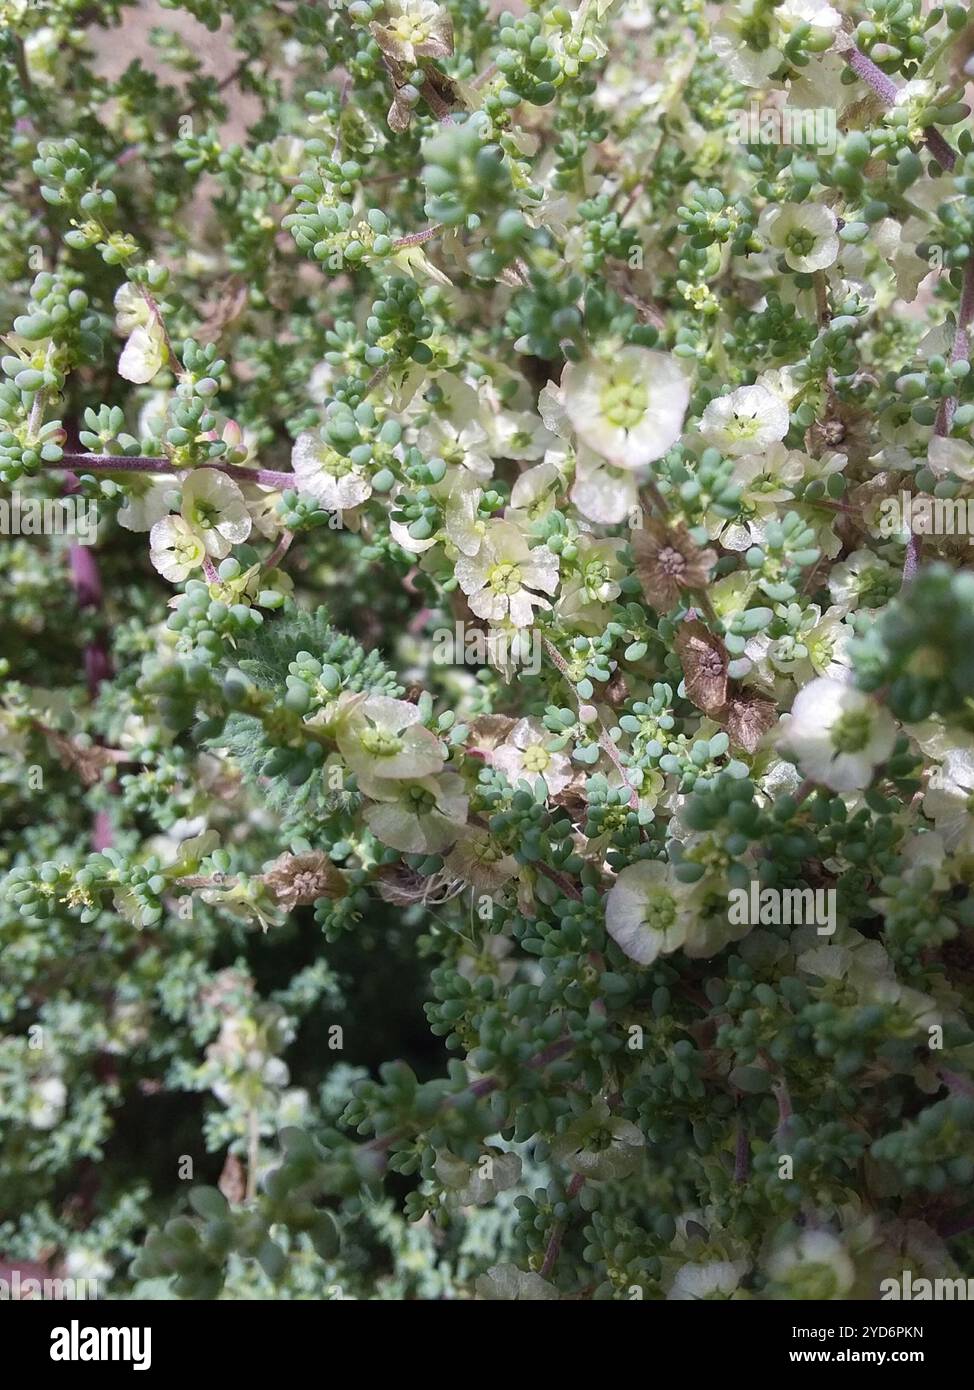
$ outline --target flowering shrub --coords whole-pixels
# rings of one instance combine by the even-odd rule
[[[974,1171],[974,585],[965,517],[973,494],[974,146],[962,95],[974,37],[965,5],[811,0],[584,0],[500,14],[484,0],[356,0],[328,5],[164,0],[183,22],[151,31],[157,63],[133,62],[110,81],[95,60],[126,6],[2,0],[0,254],[3,886],[0,892],[0,1257],[97,1280],[112,1296],[521,1299],[878,1298],[884,1279],[974,1274],[970,1186]],[[213,77],[189,36],[222,23],[233,70]],[[237,143],[223,129],[238,93],[255,115]],[[97,543],[70,524],[96,515]]]

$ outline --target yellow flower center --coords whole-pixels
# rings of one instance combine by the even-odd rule
[[[371,728],[364,731],[360,737],[360,743],[364,751],[373,756],[380,757],[387,757],[392,756],[401,751],[403,745],[400,737],[391,731],[379,728]]]
[[[513,563],[504,562],[494,565],[491,569],[488,576],[488,584],[496,593],[511,596],[517,594],[522,586],[522,579],[519,567]]]
[[[630,380],[613,383],[604,390],[600,398],[600,404],[603,415],[615,427],[626,430],[631,430],[637,427],[644,417],[649,403],[648,392],[645,385],[639,381]]]
[[[530,746],[524,751],[523,764],[526,771],[537,773],[542,773],[550,765],[551,757],[544,745],[539,743]]]
[[[654,894],[646,903],[644,909],[643,922],[651,931],[664,933],[674,925],[676,918],[676,903],[672,894],[668,890]]]

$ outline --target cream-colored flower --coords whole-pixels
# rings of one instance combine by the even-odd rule
[[[315,432],[308,431],[298,435],[292,451],[292,468],[295,474],[297,490],[315,497],[327,511],[338,512],[356,507],[368,499],[372,493],[372,485],[365,473],[364,466],[354,463],[347,457],[338,453]]]
[[[461,977],[473,983],[484,977],[493,978],[503,985],[510,983],[517,971],[517,962],[506,959],[515,946],[510,937],[498,934],[489,934],[484,940],[479,950],[471,946],[464,949],[458,958],[456,968]]]
[[[558,584],[558,557],[545,546],[529,547],[527,540],[516,527],[505,521],[492,521],[487,524],[482,544],[475,556],[460,555],[455,568],[456,576],[474,614],[493,622],[502,622],[508,618],[517,627],[531,626],[535,607],[549,608],[550,604],[535,591],[554,594]]]
[[[526,461],[533,461],[543,458],[548,449],[557,444],[557,440],[548,429],[540,417],[528,411],[501,411],[487,417],[485,421],[490,450],[494,457]]]
[[[767,523],[778,516],[780,504],[793,498],[796,486],[804,476],[806,463],[811,464],[806,455],[798,451],[790,451],[780,442],[760,453],[746,454],[736,459],[730,480],[741,488],[739,508],[740,519],[724,522],[719,519],[716,526],[709,528],[725,549],[743,553],[753,544],[762,544]]]
[[[500,892],[508,882],[520,872],[520,867],[515,858],[503,851],[487,830],[480,826],[471,824],[462,827],[459,838],[447,857],[444,866],[445,871],[461,879],[479,892],[493,895]]]
[[[792,675],[799,686],[803,686],[818,675],[841,681],[851,680],[851,659],[849,648],[853,633],[844,622],[845,610],[836,606],[829,608],[823,616],[818,605],[812,604],[804,610],[795,632],[771,642],[767,653],[769,661],[775,670]]]
[[[767,387],[759,383],[738,388],[728,394],[713,399],[706,407],[700,425],[700,433],[707,442],[729,457],[758,453],[781,441],[788,432],[790,418],[787,405]]]
[[[937,830],[942,836],[946,848],[953,853],[962,852],[974,852],[974,752],[964,747],[949,750],[940,768],[936,768],[929,781],[923,800],[923,812],[933,819]]]
[[[168,515],[155,523],[150,530],[150,560],[159,573],[170,582],[177,583],[186,579],[192,571],[200,567],[206,557],[207,551],[201,536],[180,516]]]
[[[143,296],[135,285],[125,282],[116,292],[114,303],[116,310],[116,325],[119,333],[128,336],[119,361],[119,375],[133,383],[144,384],[150,381],[167,361],[168,353],[162,328]]]
[[[693,914],[688,888],[676,879],[671,866],[659,860],[641,860],[624,868],[619,874],[606,899],[605,920],[608,934],[628,957],[642,965],[650,965],[662,954],[670,954],[684,943]]]
[[[180,513],[184,521],[202,540],[208,555],[216,559],[223,559],[228,555],[233,546],[247,540],[252,528],[252,520],[240,488],[233,479],[215,469],[203,467],[191,472],[183,483]]]
[[[386,23],[372,22],[370,28],[382,51],[392,58],[410,68],[416,68],[419,58],[441,58],[450,56],[453,51],[453,34],[450,14],[445,8],[431,0],[386,0],[383,6]]]
[[[584,533],[578,536],[572,575],[564,581],[556,607],[557,615],[562,622],[581,630],[594,624],[600,632],[604,630],[605,606],[617,598],[621,592],[620,580],[625,574],[620,556],[624,546],[623,540],[609,539],[598,540]]]
[[[799,204],[785,203],[769,208],[762,216],[759,226],[773,248],[781,252],[787,265],[793,270],[808,274],[825,269],[836,261],[840,248],[836,215],[826,205],[811,203]]]
[[[428,489],[433,499],[441,503],[443,510],[443,521],[439,531],[423,539],[411,536],[408,524],[390,518],[390,535],[401,547],[412,554],[423,554],[444,540],[464,555],[473,556],[479,551],[487,524],[478,514],[483,491],[475,474],[464,468],[451,467],[439,483],[430,485]]]
[[[155,524],[172,511],[179,492],[179,482],[173,478],[160,475],[133,475],[127,482],[128,491],[124,505],[118,510],[117,521],[123,528],[136,532],[150,531]]]
[[[372,832],[382,843],[406,853],[441,853],[455,843],[466,821],[469,803],[462,778],[451,772],[410,781],[366,778],[363,785],[369,795],[380,799],[365,808],[364,818]]]
[[[27,1120],[33,1128],[47,1130],[54,1128],[60,1119],[67,1101],[67,1087],[61,1078],[50,1076],[42,1079],[33,1084],[30,1090],[27,1107]]]
[[[575,480],[570,493],[571,500],[580,513],[590,521],[603,525],[618,524],[637,514],[639,507],[639,475],[627,469],[616,467],[585,447],[580,445],[576,461]]]
[[[118,372],[124,379],[137,384],[145,384],[152,380],[166,362],[168,355],[163,336],[159,330],[151,327],[136,327],[130,335],[119,359]]]
[[[534,718],[522,718],[513,728],[505,741],[490,753],[491,765],[501,770],[514,786],[521,777],[529,781],[539,776],[544,780],[551,795],[558,794],[572,778],[572,769],[569,757],[561,751],[551,751],[547,746],[554,737]]]
[[[828,577],[828,587],[833,603],[848,610],[857,609],[870,610],[882,607],[900,587],[901,579],[899,572],[885,560],[867,550],[857,550],[832,568]]]
[[[974,480],[974,447],[966,440],[935,435],[931,438],[928,450],[928,462],[931,470],[937,478],[956,477],[965,481]]]
[[[782,52],[771,43],[767,25],[763,32],[752,34],[743,33],[743,23],[735,17],[721,20],[711,32],[710,45],[720,69],[727,71],[732,78],[746,86],[755,88],[767,86],[769,77],[782,62]]]
[[[380,695],[342,697],[334,719],[334,728],[339,749],[349,768],[357,774],[367,795],[373,795],[371,785],[374,779],[421,779],[439,773],[446,759],[438,738],[423,725],[420,710],[413,703]]]
[[[866,788],[872,780],[876,767],[890,756],[896,740],[896,725],[889,713],[872,698],[850,685],[828,678],[818,678],[806,685],[796,696],[790,717],[780,725],[779,746],[793,756],[805,776],[838,792],[849,792]]]
[[[835,32],[841,24],[841,13],[825,0],[785,0],[775,8],[774,15],[783,32],[789,34],[800,25],[808,25],[816,34],[826,36]]]
[[[667,1297],[670,1301],[725,1300],[732,1296],[749,1268],[746,1261],[711,1261],[706,1263],[687,1263],[679,1269]]]
[[[776,1252],[768,1262],[768,1273],[777,1284],[784,1285],[795,1298],[828,1300],[844,1298],[855,1281],[855,1267],[840,1241],[834,1236],[824,1231],[810,1230],[802,1233],[795,1242]]]
[[[565,411],[578,438],[608,462],[622,468],[635,469],[660,458],[679,440],[689,400],[689,382],[677,358],[669,354],[631,345],[610,356],[591,357],[579,363],[568,363],[561,378],[561,393]]]
[[[481,418],[481,401],[477,391],[467,383],[445,373],[436,383],[443,397],[440,408],[430,411],[429,418],[417,431],[416,445],[427,458],[440,457],[453,468],[462,467],[482,480],[491,479],[494,471],[490,438]]]

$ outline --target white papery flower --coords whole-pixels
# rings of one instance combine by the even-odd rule
[[[505,521],[492,521],[487,524],[482,544],[475,556],[460,555],[455,567],[456,577],[475,615],[497,624],[509,618],[516,627],[531,626],[535,607],[550,608],[550,604],[535,591],[554,594],[558,584],[558,557],[545,546],[530,548],[526,539],[516,527]]]
[[[791,80],[788,96],[789,105],[797,109],[812,110],[834,110],[840,120],[846,106],[851,104],[853,88],[842,82],[843,73],[848,70],[843,56],[833,50],[823,53],[812,53],[807,66],[796,71]]]
[[[469,803],[462,777],[446,771],[438,776],[409,781],[382,779],[366,779],[367,794],[378,799],[364,810],[364,818],[373,834],[384,844],[405,853],[441,853],[455,843],[466,822]]]
[[[417,430],[417,445],[427,458],[441,457],[450,465],[461,466],[483,480],[493,477],[492,442],[482,419],[481,401],[477,391],[467,383],[446,373],[437,383],[443,395],[446,408],[443,413],[431,412],[428,421]]]
[[[496,415],[488,416],[484,422],[491,454],[495,457],[526,461],[533,461],[543,458],[548,449],[556,445],[557,441],[540,417],[529,411],[499,411]]]
[[[575,626],[580,632],[587,624],[595,623],[599,632],[604,631],[606,615],[604,606],[619,597],[621,586],[619,582],[625,573],[620,556],[625,543],[617,539],[597,539],[581,533],[576,541],[577,553],[572,567],[576,570],[567,580],[563,579],[562,589],[556,606],[558,619],[568,626]]]
[[[565,440],[569,439],[572,433],[572,425],[565,407],[563,393],[553,382],[548,382],[538,395],[538,412],[546,429],[555,436]]]
[[[901,581],[900,574],[887,561],[867,550],[857,550],[832,568],[828,577],[828,587],[833,603],[849,610],[860,608],[867,610],[882,607],[899,588]]]
[[[711,1261],[706,1263],[689,1263],[682,1266],[677,1273],[667,1298],[672,1301],[718,1300],[730,1298],[749,1267],[745,1261]]]
[[[781,441],[787,435],[790,420],[788,406],[766,386],[759,384],[744,386],[711,401],[706,407],[700,425],[700,433],[704,440],[729,457],[757,453]]]
[[[974,448],[968,441],[957,438],[949,438],[935,435],[931,438],[928,449],[928,461],[931,471],[939,478],[953,476],[966,481],[974,480]]]
[[[487,523],[479,518],[479,505],[484,493],[474,474],[464,468],[450,468],[439,483],[430,485],[428,490],[434,498],[443,503],[443,521],[441,529],[434,535],[419,540],[410,534],[408,524],[390,518],[390,534],[409,554],[423,554],[445,538],[451,544],[463,555],[473,556],[479,551]]]
[[[123,378],[136,384],[145,384],[152,380],[165,363],[168,356],[161,330],[154,326],[135,328],[130,335],[119,359],[118,372]]]
[[[449,12],[433,0],[384,0],[385,24],[374,22],[370,27],[384,52],[411,68],[417,66],[419,57],[445,57],[453,52],[452,22]]]
[[[836,262],[840,248],[836,215],[827,206],[811,203],[799,204],[787,203],[768,208],[760,219],[759,227],[773,248],[781,252],[787,265],[793,270],[807,274],[827,268]]]
[[[445,758],[439,739],[423,725],[421,712],[415,704],[388,696],[370,695],[363,699],[360,695],[341,696],[334,718],[335,735],[339,750],[349,768],[355,772],[366,795],[372,796],[378,789],[373,786],[374,779],[400,779],[417,780],[432,776],[441,771]]]
[[[850,685],[828,678],[818,678],[807,685],[796,696],[789,719],[782,722],[778,743],[793,756],[805,776],[838,792],[862,790],[870,784],[876,767],[891,755],[898,731],[892,717],[874,699]]]
[[[933,819],[947,849],[952,852],[974,852],[974,751],[963,747],[949,750],[940,768],[934,770],[924,795],[923,806],[924,813]]]
[[[146,325],[151,321],[152,315],[146,299],[135,285],[127,281],[117,289],[113,302],[116,312],[116,327],[119,333],[125,335],[129,334],[137,327]]]
[[[298,435],[292,451],[292,468],[295,474],[297,490],[317,498],[325,510],[334,512],[352,509],[367,500],[372,495],[372,486],[364,471],[364,467],[353,463],[350,459],[338,453],[315,432],[308,431]]]
[[[614,466],[582,446],[577,454],[575,478],[570,494],[571,500],[579,511],[589,520],[602,525],[618,524],[634,514],[639,504],[639,486],[641,475]]]
[[[117,519],[119,525],[134,532],[150,531],[155,524],[172,511],[179,489],[179,481],[170,476],[136,475],[129,482],[130,489],[123,506],[118,510]]]
[[[804,476],[806,463],[812,463],[799,451],[790,451],[779,443],[758,454],[748,454],[738,457],[731,474],[731,482],[741,487],[740,506],[741,519],[725,521],[719,518],[716,525],[710,527],[710,532],[726,549],[744,553],[753,543],[762,544],[767,523],[777,518],[780,504],[794,498],[796,486]]]
[[[677,358],[669,354],[631,345],[608,357],[591,357],[580,363],[567,363],[561,378],[561,393],[564,409],[577,437],[604,459],[617,467],[635,469],[662,457],[680,438],[689,398],[689,382]]]
[[[204,467],[191,472],[183,483],[180,513],[184,521],[202,540],[208,555],[217,559],[224,559],[235,545],[247,540],[252,528],[252,520],[240,488],[232,478],[214,469]]]
[[[782,52],[768,41],[761,49],[750,45],[742,32],[741,20],[730,18],[720,21],[711,31],[710,44],[720,69],[727,71],[732,78],[746,86],[755,88],[767,85],[769,77],[782,62]]]
[[[145,299],[134,284],[126,282],[117,291],[114,300],[116,311],[116,326],[119,332],[129,337],[119,359],[119,374],[125,379],[137,384],[150,382],[169,357],[162,328]]]
[[[834,33],[841,24],[841,14],[826,0],[784,0],[775,10],[775,18],[783,31],[789,33],[802,24],[807,24],[821,34]]]
[[[851,680],[851,659],[849,648],[853,633],[843,622],[846,610],[837,606],[830,607],[823,616],[818,605],[811,604],[802,613],[797,631],[770,641],[767,647],[767,657],[774,670],[792,675],[799,688],[817,676],[825,676],[841,681]]]
[[[456,972],[463,978],[473,983],[484,977],[496,979],[500,984],[508,984],[517,972],[517,962],[505,959],[513,949],[514,943],[510,937],[498,934],[487,935],[478,951],[474,946],[466,946],[457,959]]]
[[[37,1082],[31,1087],[27,1108],[27,1120],[33,1128],[45,1130],[53,1128],[60,1119],[67,1100],[67,1087],[59,1077],[47,1077]]]
[[[776,1252],[768,1262],[768,1273],[777,1283],[807,1283],[812,1280],[817,1293],[822,1299],[841,1298],[849,1292],[855,1280],[855,1267],[840,1241],[828,1232],[812,1230],[802,1233],[795,1242]]]
[[[608,934],[628,957],[642,965],[650,965],[662,954],[669,954],[684,944],[694,913],[688,888],[674,877],[672,865],[656,860],[641,860],[624,868],[619,874],[606,899],[605,920]]]
[[[333,397],[333,390],[335,382],[342,374],[341,369],[324,359],[313,368],[308,379],[307,388],[308,395],[312,402],[319,405],[326,405]]]
[[[843,609],[833,605],[802,634],[802,641],[808,652],[807,661],[799,663],[795,670],[796,680],[801,682],[814,676],[826,676],[839,681],[850,681],[852,661],[850,650],[853,632],[844,621],[845,613]],[[810,605],[810,612],[813,618],[819,613],[818,605]]]
[[[471,472],[455,471],[450,479],[444,511],[443,531],[447,540],[463,555],[472,556],[479,552],[488,523],[479,517],[479,506],[484,492],[477,486]]]
[[[546,515],[555,507],[563,481],[563,470],[566,460],[565,451],[561,448],[548,450],[543,461],[534,465],[518,475],[512,486],[510,504],[505,513],[505,518],[518,525],[522,519],[528,524]]]
[[[536,718],[523,718],[516,723],[504,742],[490,752],[489,761],[491,765],[501,770],[513,786],[521,777],[531,782],[537,776],[542,777],[551,795],[557,795],[572,779],[572,769],[569,757],[564,752],[548,750],[547,745],[553,737]]]
[[[150,560],[159,573],[170,582],[177,583],[186,579],[192,571],[200,567],[206,557],[206,548],[201,537],[180,515],[168,515],[155,523],[150,530]]]

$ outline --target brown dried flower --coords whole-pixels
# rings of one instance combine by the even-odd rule
[[[660,612],[668,612],[677,604],[685,591],[703,589],[708,585],[710,571],[716,559],[716,552],[711,549],[700,549],[681,522],[667,526],[654,518],[646,518],[643,527],[635,532],[632,544],[637,573],[646,598]]]
[[[728,703],[726,713],[722,721],[733,743],[748,753],[755,753],[765,733],[774,725],[777,715],[775,702],[755,696],[734,696]]]
[[[322,897],[334,899],[346,895],[347,889],[345,878],[323,852],[313,852],[308,854],[298,855],[285,854],[279,857],[262,877],[263,884],[278,905],[288,910],[299,906],[310,905]]]
[[[101,781],[104,770],[129,760],[127,754],[95,744],[85,745],[74,741],[54,729],[44,729],[45,734],[55,750],[62,765],[66,770],[76,772],[85,786],[93,786]]]
[[[687,697],[706,714],[715,715],[723,709],[727,699],[727,678],[728,657],[723,642],[698,620],[681,624],[676,635],[676,646],[684,672],[684,681]]]

